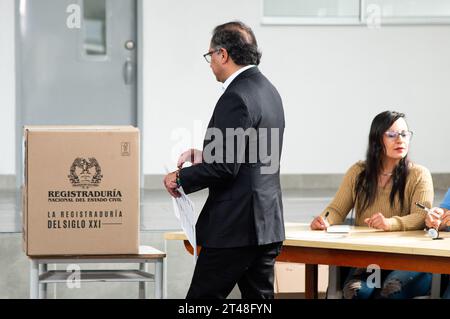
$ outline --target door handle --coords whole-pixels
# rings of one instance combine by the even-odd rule
[[[126,85],[130,85],[133,83],[135,72],[135,68],[134,63],[130,60],[132,59],[127,59],[127,60],[124,65],[123,71],[124,79]]]

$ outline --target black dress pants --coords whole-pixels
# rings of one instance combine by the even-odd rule
[[[237,283],[243,299],[274,299],[274,267],[275,259],[281,251],[282,242],[265,245],[234,248],[211,248],[203,247],[200,252],[194,272],[190,288],[187,295],[186,299],[225,299],[230,293]]]

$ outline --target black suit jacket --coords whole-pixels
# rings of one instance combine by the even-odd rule
[[[228,128],[259,132],[252,135],[236,134],[234,148],[228,147],[223,140],[222,161],[205,161],[206,150],[219,142],[219,136],[205,137],[203,154],[204,158],[203,163],[182,169],[180,173],[180,183],[187,194],[209,187],[209,195],[196,223],[197,243],[202,246],[213,248],[227,248],[269,244],[283,241],[285,237],[282,198],[278,165],[274,174],[262,174],[261,170],[262,166],[269,166],[267,154],[271,155],[271,147],[272,129],[279,129],[279,135],[274,146],[278,152],[278,164],[281,156],[285,121],[282,100],[276,89],[256,66],[241,73],[234,79],[218,101],[208,127],[219,129],[225,140]],[[268,152],[252,152],[249,145],[267,145]],[[214,155],[221,158],[218,146]],[[225,157],[234,150],[234,156]],[[239,137],[243,143],[239,144]]]

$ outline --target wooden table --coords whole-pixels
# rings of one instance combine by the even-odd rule
[[[450,274],[450,233],[441,233],[442,240],[431,240],[424,231],[388,232],[379,231],[365,227],[353,227],[349,234],[332,234],[321,231],[310,231],[309,224],[291,223],[286,223],[286,239],[283,244],[283,249],[276,261],[301,263],[305,264],[305,298],[318,298],[318,264],[365,268],[373,264],[377,265],[382,269],[427,272],[439,274]],[[182,232],[165,233],[165,240],[182,240],[187,250],[192,253],[192,248]]]
[[[139,283],[139,299],[147,298],[146,282],[155,282],[155,298],[161,299],[164,294],[163,289],[164,285],[163,262],[167,254],[149,246],[140,246],[139,254],[135,255],[101,255],[95,256],[91,255],[63,256],[46,256],[30,257],[30,299],[46,299],[47,284],[64,283],[68,285],[73,283],[73,278],[79,282],[134,282]],[[93,264],[95,263],[121,264],[126,263],[139,264],[139,269],[119,269],[97,270],[81,270],[78,264]],[[64,264],[72,266],[66,270],[48,270],[48,264]],[[148,263],[155,263],[155,273],[149,273],[147,267]],[[74,270],[79,272],[76,274],[73,273]]]

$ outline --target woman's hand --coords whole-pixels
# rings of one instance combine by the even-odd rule
[[[387,220],[382,213],[376,213],[370,218],[366,218],[364,221],[369,227],[377,229],[380,229],[384,231],[388,231],[390,229],[390,225]]]
[[[311,221],[310,228],[313,230],[325,230],[331,225],[321,216],[316,216],[312,222]]]

